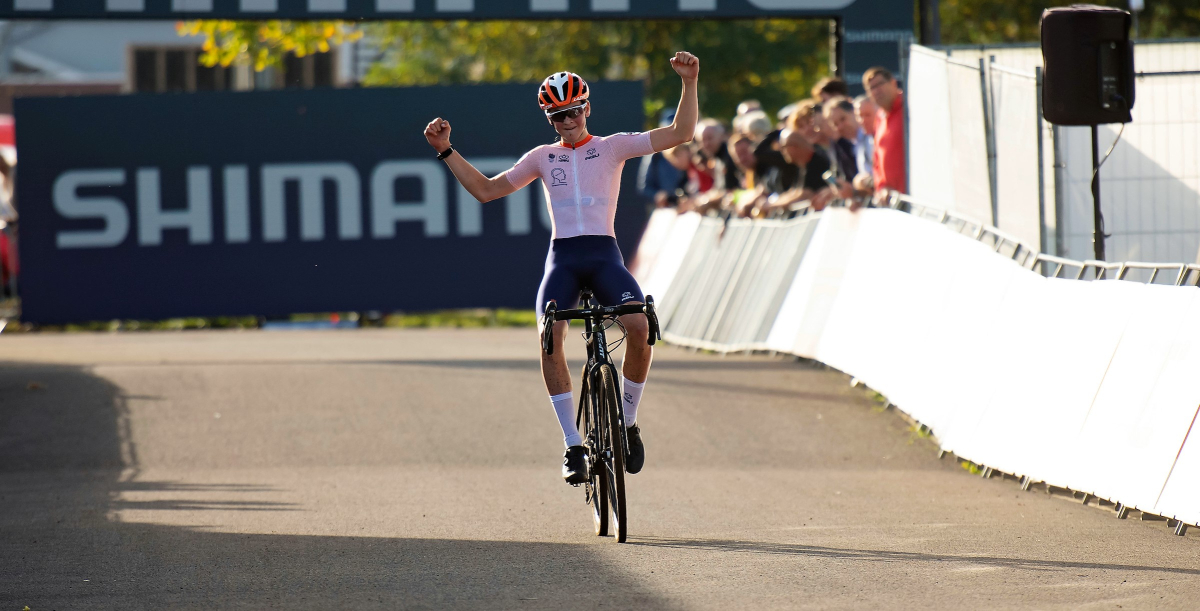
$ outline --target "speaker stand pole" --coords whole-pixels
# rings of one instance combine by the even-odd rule
[[[1105,249],[1101,205],[1100,188],[1098,134],[1098,125],[1091,125],[1091,132],[1092,156],[1093,175],[1091,183],[1091,189],[1094,205],[1094,258],[1099,261],[1105,261]]]

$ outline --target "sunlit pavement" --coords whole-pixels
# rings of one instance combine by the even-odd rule
[[[630,544],[594,537],[582,491],[560,482],[561,438],[537,370],[536,335],[532,329],[141,333],[0,336],[0,609],[163,608],[736,608],[1194,608],[1200,593],[1200,541],[1175,536],[1160,522],[1117,521],[1110,512],[970,475],[860,389],[851,389],[844,375],[778,357],[720,357],[661,347],[640,414],[648,456],[646,470],[630,479]],[[577,372],[583,347],[576,337],[568,347]]]

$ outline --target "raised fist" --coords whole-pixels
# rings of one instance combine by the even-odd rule
[[[449,137],[451,132],[451,127],[448,121],[438,117],[429,123],[424,131],[427,141],[439,154],[450,147]]]
[[[697,57],[686,51],[680,51],[675,54],[670,61],[672,67],[683,79],[695,79],[698,77],[699,65],[699,61]]]

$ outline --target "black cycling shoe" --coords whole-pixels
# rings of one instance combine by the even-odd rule
[[[564,479],[568,484],[577,485],[584,483],[588,480],[587,466],[587,449],[583,446],[569,446],[565,452],[562,473]]]
[[[644,447],[640,433],[640,428],[635,424],[627,429],[628,451],[626,455],[625,465],[627,473],[634,474],[638,473],[644,467],[645,456]]]

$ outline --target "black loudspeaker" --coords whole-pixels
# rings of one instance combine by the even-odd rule
[[[1043,111],[1046,121],[1060,125],[1092,125],[1130,122],[1134,98],[1133,46],[1129,40],[1131,17],[1127,11],[1091,5],[1074,5],[1066,7],[1048,9],[1043,14],[1041,24],[1041,41],[1044,63]]]

